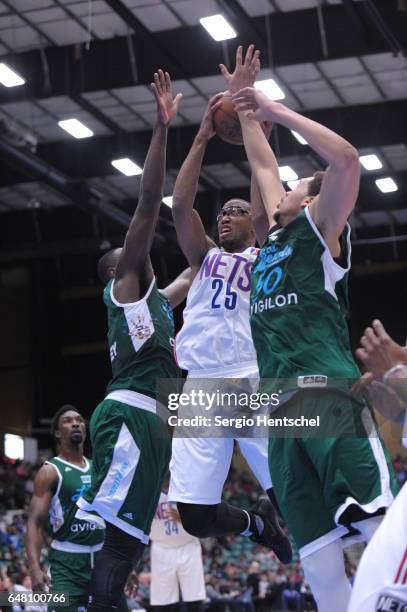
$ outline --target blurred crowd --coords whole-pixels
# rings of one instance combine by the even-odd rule
[[[309,587],[304,579],[302,568],[294,546],[293,562],[287,566],[280,564],[272,552],[254,543],[248,538],[231,536],[224,538],[209,538],[202,541],[207,595],[207,609],[231,612],[252,612],[260,610],[316,610]],[[41,464],[33,465],[27,462],[13,462],[0,457],[0,590],[30,590],[31,585],[24,552],[24,541],[27,506],[33,489],[33,479]],[[249,475],[232,469],[224,488],[224,499],[236,505],[248,507],[256,501],[261,491]],[[140,567],[140,586],[136,601],[130,602],[132,608],[149,608],[150,564],[149,549],[147,548]],[[394,459],[394,465],[400,487],[407,480],[407,459],[397,455]],[[348,577],[352,580],[356,570],[355,563],[348,559],[347,564]],[[43,561],[46,566],[46,548]]]

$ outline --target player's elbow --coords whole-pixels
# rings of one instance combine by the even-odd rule
[[[342,170],[349,170],[360,171],[359,155],[357,149],[353,147],[350,143],[346,143],[338,152],[335,161],[335,165]]]

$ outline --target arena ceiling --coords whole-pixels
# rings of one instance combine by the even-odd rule
[[[404,234],[407,224],[407,0],[8,0],[0,0],[0,60],[24,79],[25,84],[11,88],[0,85],[0,210],[2,219],[27,211],[77,206],[97,217],[109,217],[126,226],[137,197],[139,178],[124,176],[112,167],[111,160],[128,156],[142,167],[156,114],[147,85],[158,66],[167,69],[172,75],[174,90],[185,95],[175,126],[171,128],[168,149],[166,195],[171,195],[176,173],[187,152],[209,96],[225,87],[217,68],[220,62],[231,65],[237,44],[255,43],[262,52],[262,79],[273,77],[286,95],[284,103],[339,132],[357,147],[361,155],[377,154],[383,166],[374,171],[363,170],[358,208],[352,222],[357,234],[360,229],[363,237]],[[243,147],[233,147],[215,139],[208,148],[200,183],[200,195],[214,211],[221,198],[249,187],[250,173]],[[289,165],[301,179],[323,166],[322,160],[283,128],[274,129],[273,142],[281,166]],[[237,32],[237,38],[216,43],[199,23],[201,17],[222,13]],[[58,127],[59,120],[77,118],[93,131],[93,137],[77,140]],[[374,181],[391,176],[399,189],[383,194]],[[163,204],[160,229],[164,238],[171,223],[170,210]]]

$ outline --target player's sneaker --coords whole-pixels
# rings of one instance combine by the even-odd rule
[[[273,550],[280,561],[285,564],[291,563],[292,557],[292,550],[290,542],[285,533],[279,521],[277,512],[268,498],[260,498],[250,510],[254,514],[260,517],[264,526],[261,533],[253,534],[250,539]]]

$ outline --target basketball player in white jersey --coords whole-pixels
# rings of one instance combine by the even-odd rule
[[[163,488],[152,524],[150,538],[152,542],[151,549],[151,574],[150,603],[154,608],[156,612],[176,612],[179,608],[180,594],[188,612],[199,612],[206,595],[201,545],[199,539],[187,533],[182,526],[175,502],[168,502],[168,479]]]
[[[257,255],[255,246],[256,234],[261,242],[268,232],[257,186],[252,184],[252,206],[246,201],[234,199],[225,203],[218,217],[219,247],[207,237],[199,215],[193,208],[203,156],[209,139],[214,135],[213,113],[219,107],[222,94],[217,94],[210,101],[190,151],[178,175],[174,189],[172,210],[179,243],[191,267],[193,280],[184,312],[184,324],[176,339],[175,352],[179,365],[188,372],[188,379],[183,391],[192,390],[197,379],[253,379],[252,391],[257,389],[258,372],[256,355],[252,340],[249,321],[249,309],[251,266]],[[291,546],[279,523],[274,506],[268,498],[262,499],[249,511],[234,507],[221,501],[222,490],[232,459],[234,440],[230,438],[205,437],[183,438],[175,436],[173,440],[169,500],[177,502],[182,523],[187,532],[198,537],[219,536],[232,533],[248,536],[265,546],[271,547],[282,562],[287,563],[291,560]],[[242,453],[263,488],[274,502],[268,463],[268,438],[240,438],[239,445]],[[218,389],[216,381],[212,390]]]
[[[404,612],[407,608],[407,484],[405,484],[386,514],[381,524],[370,541],[361,559],[354,583],[348,612]],[[400,346],[390,338],[380,321],[375,320],[370,328],[366,329],[361,340],[361,346],[356,353],[368,371],[364,376],[368,390],[374,405],[385,417],[399,423],[404,422],[403,443],[407,448],[407,347]]]

